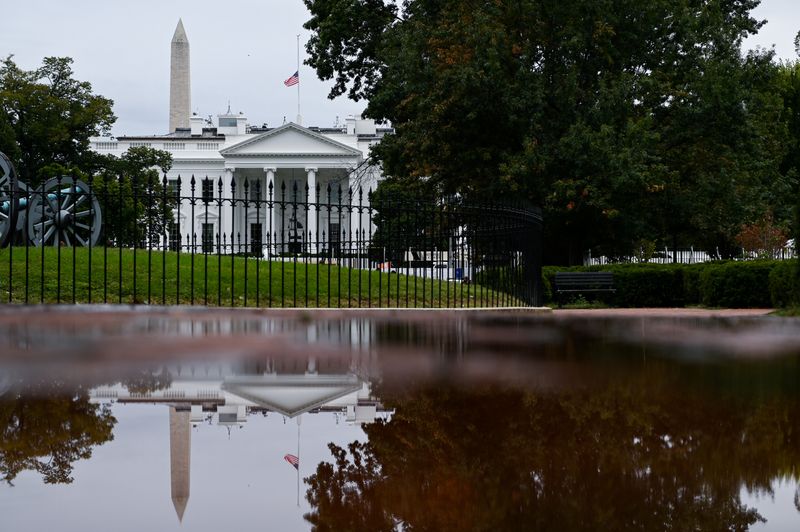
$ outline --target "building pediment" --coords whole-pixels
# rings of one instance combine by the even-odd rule
[[[354,375],[265,375],[252,377],[240,376],[225,379],[222,385],[223,390],[258,405],[291,417],[320,406],[361,389],[362,382]]]
[[[248,139],[223,149],[220,153],[225,157],[239,156],[246,157],[295,156],[316,157],[361,157],[361,152],[351,147],[293,123],[288,123],[272,130]]]

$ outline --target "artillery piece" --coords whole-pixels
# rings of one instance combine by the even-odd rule
[[[23,243],[27,241],[36,246],[49,245],[84,246],[93,246],[98,242],[102,227],[102,214],[99,202],[86,183],[68,176],[49,179],[39,187],[33,188],[18,180],[15,168],[8,158],[0,151],[0,249],[15,241]]]

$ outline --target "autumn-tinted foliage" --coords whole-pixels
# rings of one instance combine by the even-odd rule
[[[798,446],[794,429],[800,409],[796,397],[762,400],[748,393],[724,389],[732,375],[715,367],[717,387],[705,391],[683,383],[679,373],[654,360],[638,375],[576,391],[537,392],[486,387],[456,388],[436,385],[384,397],[396,410],[390,421],[367,426],[368,444],[352,444],[348,450],[331,445],[335,463],[321,463],[309,480],[308,498],[314,510],[305,517],[319,530],[414,530],[744,530],[762,518],[740,500],[740,489],[769,491],[773,478],[797,477]]]
[[[391,179],[419,179],[439,195],[457,192],[468,197],[521,198],[546,207],[546,258],[552,262],[578,262],[586,248],[609,254],[629,253],[641,239],[731,252],[740,229],[772,207],[782,223],[788,221],[797,176],[786,169],[787,131],[784,109],[788,87],[768,51],[742,53],[742,40],[762,25],[750,15],[759,0],[653,0],[574,0],[473,1],[305,0],[311,14],[308,62],[322,79],[336,79],[330,96],[346,93],[353,99],[367,99],[366,115],[391,122],[397,133],[384,139],[374,150]]]
[[[112,432],[116,422],[108,406],[90,402],[85,392],[71,392],[49,385],[38,389],[29,388],[23,391],[31,396],[18,396],[0,399],[0,479],[10,485],[22,471],[31,470],[38,472],[46,483],[72,483],[73,462],[91,457],[93,448],[114,439]]]

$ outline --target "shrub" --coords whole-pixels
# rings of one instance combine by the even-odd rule
[[[700,279],[701,301],[705,306],[736,308],[753,307],[768,308],[772,306],[770,295],[769,280],[770,272],[776,261],[745,261],[741,262],[712,263],[702,270]]]
[[[784,307],[800,305],[800,270],[796,261],[782,261],[774,266],[769,275],[769,286],[771,301],[774,307]]]
[[[585,267],[567,267],[547,266],[542,269],[542,281],[546,302],[554,302],[555,296],[552,289],[555,273],[561,271],[608,271],[614,274],[616,292],[611,296],[600,295],[596,298],[618,307],[666,307],[699,304],[714,307],[743,308],[748,307],[780,307],[800,304],[800,272],[795,261],[764,261],[715,262],[689,265],[679,264],[619,264]]]
[[[691,265],[684,265],[682,269],[684,296],[685,305],[697,305],[701,303],[701,295],[700,280],[702,272],[707,265],[705,264],[695,264]]]
[[[632,264],[615,266],[610,269],[614,275],[616,292],[612,299],[614,305],[622,307],[665,307],[684,306],[686,302],[684,292],[682,269],[679,265]]]

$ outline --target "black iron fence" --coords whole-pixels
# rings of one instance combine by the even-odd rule
[[[521,205],[463,202],[458,199],[413,201],[373,199],[371,191],[334,182],[309,186],[241,179],[224,184],[220,178],[152,179],[142,184],[125,178],[97,176],[89,183],[69,177],[57,177],[32,188],[8,179],[0,188],[0,286],[10,303],[140,303],[270,307],[465,307],[528,306],[542,304],[540,284],[541,213]]]

